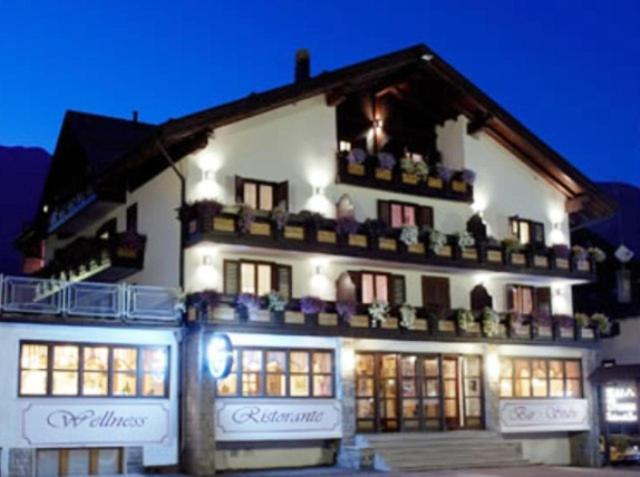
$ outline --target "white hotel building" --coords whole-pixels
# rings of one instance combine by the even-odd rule
[[[159,125],[72,112],[65,117],[37,219],[18,240],[30,279],[4,278],[0,341],[3,354],[0,417],[0,474],[14,477],[125,472],[136,468],[179,467],[196,476],[227,469],[325,465],[403,469],[534,463],[596,465],[598,454],[597,404],[587,378],[598,363],[598,330],[573,321],[572,286],[594,279],[594,263],[587,253],[569,247],[569,228],[611,213],[614,206],[588,179],[427,47],[421,45],[312,77],[306,53],[297,54],[294,83]],[[234,359],[228,377],[212,378],[212,336],[228,336]]]

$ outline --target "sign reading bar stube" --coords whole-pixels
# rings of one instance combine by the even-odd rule
[[[164,403],[89,403],[83,404],[59,402],[49,403],[29,403],[22,411],[22,436],[27,443],[34,445],[110,445],[131,443],[132,444],[165,444],[170,436],[170,411]]]
[[[337,438],[341,437],[341,408],[338,400],[325,400],[307,399],[303,400],[239,399],[218,399],[215,404],[216,414],[215,418],[216,440],[221,441],[287,440],[298,439],[314,439]]]
[[[567,431],[580,431],[589,429],[588,403],[586,399],[521,399],[517,400],[500,400],[500,415],[501,433],[521,433]]]

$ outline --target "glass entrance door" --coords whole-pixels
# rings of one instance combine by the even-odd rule
[[[420,431],[471,428],[483,428],[482,406],[483,399],[482,390],[481,357],[466,355],[462,356],[413,354],[407,353],[379,353],[370,352],[356,354],[356,414],[358,431],[366,432]]]

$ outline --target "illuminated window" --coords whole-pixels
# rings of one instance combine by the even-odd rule
[[[521,244],[526,245],[531,244],[536,247],[545,247],[545,239],[544,224],[542,223],[516,217],[510,217],[510,224],[512,235],[518,239]]]
[[[20,396],[39,395],[104,397],[111,396],[133,397],[137,396],[164,397],[168,394],[168,348],[158,346],[124,346],[97,344],[83,344],[29,343],[21,343],[20,376]]]
[[[389,288],[388,284],[389,276],[386,274],[363,272],[361,276],[362,304],[369,304],[376,300],[389,303]]]
[[[582,379],[581,364],[579,360],[563,359],[531,358],[502,358],[500,365],[500,397],[505,398],[582,398]]]
[[[246,204],[256,210],[269,211],[283,202],[286,208],[288,205],[288,182],[277,183],[243,178],[236,176],[237,203]]]
[[[218,379],[216,385],[217,395],[223,397],[236,397],[240,396],[261,397],[332,397],[334,393],[334,372],[333,353],[329,351],[319,351],[272,349],[245,349],[236,349],[236,356],[242,364],[239,368],[235,366],[236,358],[230,375],[223,379]],[[238,381],[242,383],[241,390],[237,385]]]
[[[416,226],[420,228],[425,227],[433,228],[433,209],[427,206],[423,206],[416,204],[391,201],[378,200],[378,219],[393,228],[401,228],[404,226]]]
[[[285,299],[291,299],[292,277],[292,270],[291,266],[278,264],[269,262],[261,262],[245,260],[224,260],[224,289],[225,293],[230,294],[247,293],[259,296],[263,296],[273,291],[278,291]]]

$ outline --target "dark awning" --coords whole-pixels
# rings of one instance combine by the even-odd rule
[[[589,377],[590,380],[595,383],[605,383],[613,381],[630,380],[635,380],[640,378],[640,364],[631,364],[627,365],[616,365],[597,368]]]

